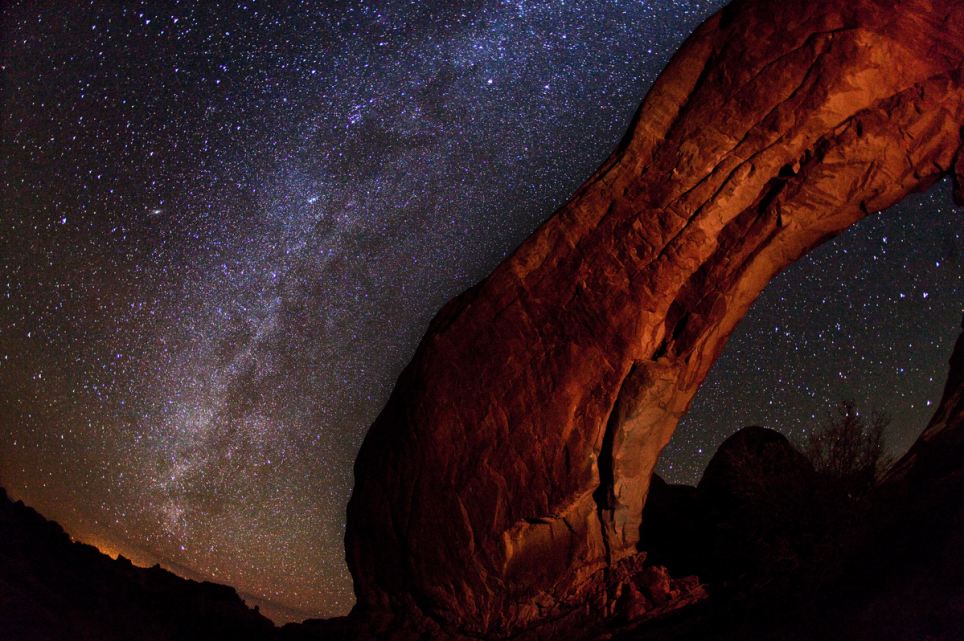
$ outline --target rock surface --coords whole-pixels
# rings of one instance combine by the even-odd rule
[[[670,570],[697,574],[706,581],[710,597],[701,608],[691,609],[670,620],[655,621],[627,633],[617,631],[613,639],[628,641],[661,641],[684,638],[690,641],[810,641],[833,639],[860,641],[904,641],[908,639],[960,641],[964,618],[964,482],[964,332],[955,346],[945,391],[932,420],[911,449],[876,486],[856,491],[851,479],[811,470],[783,437],[757,428],[745,428],[722,444],[697,488],[667,485],[654,476],[644,515],[641,540],[651,559],[668,564]]]
[[[956,0],[852,0],[739,0],[703,24],[687,41],[651,89],[619,148],[571,199],[488,277],[440,311],[364,442],[355,467],[356,484],[348,511],[346,552],[358,599],[355,614],[382,631],[403,622],[431,635],[505,637],[584,610],[590,594],[619,594],[627,580],[618,568],[635,565],[640,522],[651,474],[659,455],[732,330],[770,279],[802,254],[862,218],[953,172],[961,199],[962,160],[964,5]]]
[[[910,496],[915,500],[919,498],[916,494],[932,494],[936,488],[952,488],[964,482],[964,428],[964,370],[964,331],[957,340],[951,359],[948,378],[937,410],[925,429],[910,449],[891,469],[884,480],[885,486],[891,491]]]

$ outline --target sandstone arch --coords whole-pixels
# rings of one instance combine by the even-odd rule
[[[349,507],[346,551],[358,598],[356,614],[381,626],[400,619],[426,629],[470,636],[504,637],[588,607],[608,609],[621,581],[636,568],[638,528],[650,476],[661,450],[732,330],[770,278],[807,251],[858,220],[955,171],[961,199],[962,160],[964,5],[954,0],[853,0],[844,7],[832,0],[738,1],[704,23],[684,45],[650,91],[619,148],[577,193],[484,281],[451,302],[438,314],[368,435],[355,465],[356,485]]]

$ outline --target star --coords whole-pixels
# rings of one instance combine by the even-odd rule
[[[83,4],[14,3],[4,13],[4,70],[0,250],[0,441],[0,483],[80,539],[202,579],[227,583],[262,603],[262,611],[280,621],[345,614],[354,601],[344,557],[344,516],[356,451],[431,319],[446,301],[479,281],[576,190],[618,143],[646,91],[688,33],[723,4],[721,0],[623,3],[435,3],[309,3],[270,13],[249,4],[199,3],[170,14],[157,7],[96,0]],[[960,232],[945,181],[821,247],[774,279],[738,327],[663,455],[660,470],[671,481],[694,482],[721,440],[744,425],[758,423],[801,438],[843,397],[894,415],[891,448],[906,447],[929,416],[928,400],[939,397],[963,299]]]

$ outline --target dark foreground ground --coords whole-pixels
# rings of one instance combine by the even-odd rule
[[[964,641],[964,334],[952,355],[949,379],[937,413],[918,441],[882,480],[860,483],[822,473],[780,433],[757,427],[744,428],[726,440],[717,451],[697,487],[671,486],[655,478],[648,496],[640,537],[649,564],[665,566],[674,577],[698,576],[709,597],[661,618],[638,624],[617,619],[579,638],[627,641]],[[368,640],[365,622],[343,618],[277,626],[244,603],[232,587],[183,579],[159,567],[139,568],[124,558],[112,559],[91,546],[72,541],[61,527],[20,502],[14,502],[0,488],[0,641],[183,641],[194,640],[271,641]],[[399,634],[390,641],[414,641],[417,637]],[[534,639],[559,639],[558,630],[552,636],[526,635]]]
[[[710,599],[664,618],[635,627],[619,620],[598,635],[623,641],[782,640],[848,639],[873,641],[902,640],[958,641],[964,638],[964,487],[958,465],[944,466],[936,478],[892,483],[861,499],[832,498],[783,437],[763,428],[746,428],[724,443],[697,489],[655,482],[646,518],[651,525],[642,532],[654,563],[666,564],[674,574],[698,574],[709,587]],[[312,621],[278,628],[254,609],[248,608],[231,587],[182,579],[159,567],[138,568],[125,559],[113,560],[89,545],[72,542],[60,526],[0,491],[0,640],[269,640],[368,638],[362,629],[347,621]],[[944,457],[953,464],[954,451]]]

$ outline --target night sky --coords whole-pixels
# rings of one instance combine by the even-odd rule
[[[0,483],[77,537],[145,564],[160,563],[186,576],[228,583],[279,620],[346,613],[354,601],[343,557],[344,510],[352,485],[351,466],[361,440],[434,313],[445,301],[483,277],[576,189],[614,147],[644,93],[682,39],[722,2],[470,2],[292,3],[283,11],[265,2],[14,2],[2,10],[2,147],[0,157]],[[847,398],[894,415],[890,438],[895,450],[910,444],[938,402],[964,299],[961,224],[946,183],[850,230],[776,278],[737,330],[667,451],[660,471],[672,480],[694,482],[722,438],[752,422],[802,437],[836,401]]]

